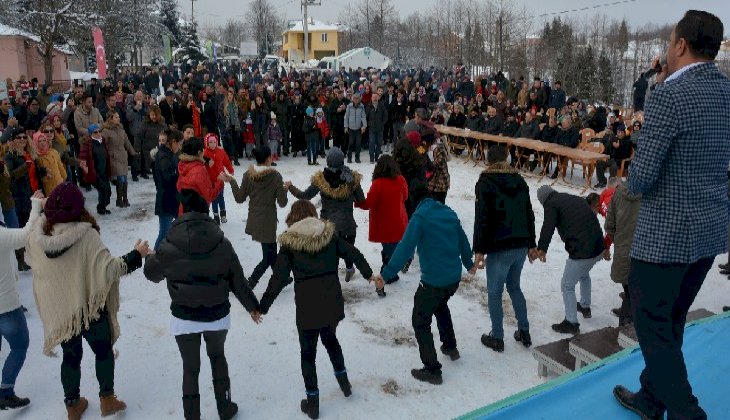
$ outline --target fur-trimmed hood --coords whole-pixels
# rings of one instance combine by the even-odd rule
[[[498,173],[515,174],[519,172],[507,162],[500,162],[489,165],[483,172],[486,173]]]
[[[354,190],[359,186],[362,179],[362,175],[355,171],[352,172],[353,178],[353,182],[340,185],[334,189],[325,178],[323,171],[319,171],[312,176],[311,183],[321,191],[324,195],[337,200],[343,200],[347,199],[352,195]]]
[[[290,250],[309,253],[317,253],[326,247],[331,241],[336,231],[335,226],[332,222],[312,217],[309,217],[298,222],[289,227],[286,231],[279,236],[279,242],[282,248],[286,248]]]
[[[53,229],[50,236],[44,234],[43,230],[46,220],[46,216],[41,216],[35,223],[31,232],[31,241],[35,241],[44,252],[48,258],[56,258],[62,255],[82,238],[92,227],[91,223],[82,222],[62,223],[54,225]]]
[[[278,172],[274,168],[263,166],[253,165],[248,168],[247,175],[251,181],[255,181],[257,182],[262,180],[270,174]]]
[[[190,155],[182,153],[178,156],[179,163],[180,162],[190,162],[199,161],[204,163],[204,161],[203,157],[200,157],[196,155]]]

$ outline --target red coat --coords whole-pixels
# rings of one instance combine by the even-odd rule
[[[615,188],[607,188],[600,194],[599,205],[599,213],[605,218],[609,206],[613,196],[616,190]]]
[[[243,135],[244,143],[247,144],[255,144],[255,139],[253,127],[252,123],[245,122],[245,132],[244,130]]]
[[[79,154],[79,160],[86,162],[87,170],[83,176],[85,183],[93,185],[97,183],[98,176],[94,161],[92,148],[94,140],[88,137],[85,142],[81,146]],[[105,175],[107,179],[111,179],[111,161],[105,139],[101,142],[104,147],[107,162]]]
[[[184,189],[190,189],[195,191],[199,194],[209,203],[216,199],[223,188],[223,183],[216,179],[212,179],[203,161],[196,156],[191,156],[183,154],[179,157],[177,189],[179,193]]]
[[[211,150],[210,148],[206,147],[204,151],[204,156],[213,162],[213,166],[207,165],[207,170],[211,180],[215,182],[222,171],[225,167],[230,174],[234,174],[234,168],[223,148],[219,147]]]
[[[321,122],[317,122],[316,125],[319,130],[322,137],[322,139],[328,139],[329,137],[330,129],[326,119],[323,118]]]
[[[369,241],[379,243],[396,243],[400,241],[406,229],[408,221],[405,205],[408,195],[408,186],[404,177],[399,176],[395,179],[385,178],[378,178],[372,184],[365,201],[355,204],[359,209],[370,210],[369,231]]]

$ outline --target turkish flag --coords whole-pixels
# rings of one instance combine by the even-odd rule
[[[96,52],[97,71],[99,79],[106,79],[106,71],[105,50],[105,46],[101,29],[97,27],[93,27],[92,32],[93,40]]]

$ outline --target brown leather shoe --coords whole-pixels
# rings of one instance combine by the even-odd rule
[[[78,401],[77,401],[72,405],[67,404],[66,406],[68,415],[68,420],[80,420],[82,415],[88,407],[88,401],[84,397],[80,397]]]
[[[117,399],[116,395],[112,395],[100,397],[100,404],[102,418],[126,409],[126,405],[122,400]]]

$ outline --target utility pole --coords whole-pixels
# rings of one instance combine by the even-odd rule
[[[308,59],[309,44],[308,41],[308,6],[321,6],[321,0],[302,0],[301,6],[303,13],[303,20],[304,52],[304,56],[303,61],[305,64]]]
[[[191,2],[191,23],[195,22],[194,21],[194,2],[198,0],[190,0]]]

